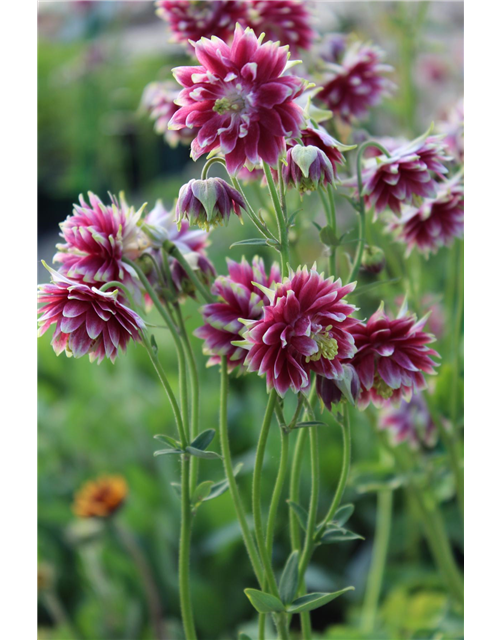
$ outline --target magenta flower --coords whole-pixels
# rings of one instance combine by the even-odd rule
[[[262,318],[264,306],[270,303],[268,298],[254,282],[265,287],[270,287],[281,280],[280,271],[277,263],[273,264],[267,277],[263,259],[254,257],[251,267],[244,257],[240,263],[227,259],[229,276],[219,276],[215,281],[211,291],[219,298],[217,302],[205,305],[202,310],[205,324],[193,333],[198,337],[205,340],[204,353],[210,356],[208,365],[219,364],[221,356],[227,356],[229,369],[233,369],[244,362],[247,352],[239,346],[235,346],[233,342],[240,339],[240,331],[245,327],[239,319],[256,320]]]
[[[190,40],[196,41],[203,37],[217,36],[225,41],[232,36],[237,21],[246,23],[247,7],[248,2],[236,0],[215,0],[196,2],[189,0],[158,0],[156,3],[158,16],[167,22],[176,42],[187,44]]]
[[[342,363],[343,373],[341,377],[337,379],[330,379],[318,375],[316,378],[316,388],[318,396],[320,397],[325,407],[328,411],[332,412],[333,406],[346,401],[355,404],[360,392],[360,384],[358,375],[354,367],[348,363]]]
[[[416,202],[418,198],[435,197],[437,188],[435,176],[442,178],[448,171],[443,162],[450,159],[446,154],[441,137],[424,135],[410,143],[392,152],[390,157],[382,156],[369,160],[362,177],[364,187],[362,192],[367,207],[374,207],[375,216],[388,207],[396,214],[401,214],[401,204]]]
[[[391,230],[396,230],[400,239],[407,247],[406,255],[409,255],[415,246],[418,251],[428,257],[430,253],[435,254],[442,246],[451,246],[455,238],[462,238],[464,228],[464,189],[460,174],[455,178],[439,185],[439,189],[435,198],[426,200],[417,208],[412,208],[405,212],[401,218],[390,225]]]
[[[266,376],[268,389],[275,388],[282,398],[290,387],[294,393],[307,390],[310,384],[310,376],[312,371],[329,379],[343,377],[342,361],[353,356],[356,350],[350,328],[357,323],[349,316],[356,308],[342,300],[344,296],[354,290],[355,282],[342,287],[340,280],[326,279],[317,272],[315,264],[309,273],[305,266],[293,272],[272,290],[263,288],[271,303],[264,308],[264,318],[251,322],[245,322],[244,340],[236,344],[249,350],[245,363],[249,370]]]
[[[384,95],[388,95],[393,87],[393,83],[383,75],[393,70],[391,66],[381,63],[384,55],[380,48],[360,42],[356,42],[347,47],[340,63],[326,63],[327,74],[323,82],[323,88],[317,95],[318,99],[326,103],[330,110],[347,122],[351,122],[353,118],[361,118],[365,116],[370,108],[379,103]]]
[[[52,324],[56,325],[51,343],[57,355],[65,351],[67,356],[81,357],[88,354],[91,362],[96,360],[100,363],[106,356],[114,363],[119,347],[124,351],[130,339],[140,341],[140,331],[146,327],[140,316],[118,301],[118,290],[102,292],[97,288],[71,280],[62,274],[47,267],[53,278],[50,284],[40,285],[38,300],[41,304],[39,323],[39,335],[43,335]]]
[[[342,152],[354,149],[355,145],[348,146],[341,143],[330,135],[322,126],[316,127],[308,126],[301,131],[301,141],[306,146],[314,146],[323,151],[330,161],[332,166],[335,178],[338,178],[337,170],[339,166],[345,164],[345,159]]]
[[[324,152],[318,148],[313,146],[295,145],[287,150],[286,159],[286,163],[283,168],[283,178],[284,182],[287,186],[297,188],[301,193],[315,191],[320,187],[326,188],[328,184],[333,184],[334,180],[334,176],[332,164]]]
[[[155,132],[164,136],[166,142],[172,147],[176,147],[179,142],[183,144],[190,144],[195,136],[195,131],[186,127],[177,131],[169,130],[168,125],[171,118],[180,108],[175,102],[178,96],[179,92],[178,86],[174,83],[169,81],[164,82],[153,82],[147,85],[144,90],[141,101],[141,107],[147,111],[150,115],[151,120],[155,121]]]
[[[232,212],[241,219],[241,208],[245,209],[245,202],[241,194],[221,178],[208,178],[203,180],[191,180],[181,187],[176,207],[176,218],[178,222],[184,219],[189,220],[189,224],[196,225],[206,230],[219,225],[227,225]]]
[[[417,448],[422,444],[428,447],[432,447],[436,444],[437,438],[437,429],[432,419],[426,403],[421,394],[415,394],[409,402],[403,401],[399,407],[388,406],[384,408],[380,415],[378,424],[380,429],[389,431],[393,444],[396,445],[402,442],[406,442],[413,448]]]
[[[303,117],[301,108],[293,101],[304,89],[304,82],[298,78],[284,73],[288,57],[287,48],[271,42],[262,43],[250,28],[244,31],[238,24],[231,47],[215,36],[210,40],[203,38],[195,44],[195,54],[202,66],[180,67],[173,70],[175,78],[184,88],[179,95],[178,103],[181,107],[170,121],[170,128],[177,130],[186,127],[199,129],[191,147],[192,157],[196,160],[202,155],[218,149],[225,155],[228,170],[233,176],[247,163],[254,165],[261,160],[274,166],[285,149],[285,137],[298,137]]]
[[[435,363],[430,356],[439,356],[437,352],[427,346],[435,340],[433,335],[422,331],[428,317],[424,317],[419,322],[414,315],[406,315],[404,307],[397,318],[392,320],[384,313],[383,304],[370,318],[366,324],[359,322],[351,331],[358,351],[352,361],[361,382],[361,392],[358,403],[362,410],[371,402],[378,407],[388,404],[399,405],[402,397],[409,402],[413,393],[426,387],[424,374],[434,374]]]
[[[251,0],[251,7],[249,13],[249,25],[259,37],[263,32],[268,40],[278,41],[283,45],[289,45],[293,55],[297,55],[300,49],[309,50],[317,36],[316,32],[311,27],[311,17],[307,9],[306,3],[299,0]]]
[[[61,263],[60,271],[70,279],[93,284],[116,280],[133,285],[132,269],[122,261],[123,256],[133,260],[139,256],[147,245],[147,240],[138,225],[142,209],[137,212],[128,206],[121,194],[119,201],[112,195],[110,205],[104,205],[97,196],[89,192],[89,205],[80,194],[80,205],[74,205],[74,212],[60,226],[65,243],[57,245],[58,252],[52,260]]]

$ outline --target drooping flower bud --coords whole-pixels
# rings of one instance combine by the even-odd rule
[[[329,379],[323,376],[318,375],[316,379],[316,390],[326,409],[331,412],[332,406],[347,401],[354,405],[360,392],[360,384],[358,374],[352,365],[348,364],[343,364],[343,376],[337,379]]]
[[[372,245],[366,245],[363,252],[361,266],[366,271],[373,274],[378,274],[384,269],[386,261],[384,251],[379,247]]]
[[[286,185],[298,188],[301,193],[314,191],[321,187],[325,188],[329,184],[334,183],[334,171],[331,163],[327,156],[322,150],[315,146],[310,145],[306,146],[300,145],[296,145],[288,150],[286,156],[286,164],[283,170],[283,178]]]
[[[245,209],[245,203],[240,193],[221,178],[209,178],[202,180],[191,180],[181,188],[176,207],[176,222],[187,219],[191,225],[196,225],[208,231],[212,227],[228,223],[232,211],[239,217],[241,216],[241,208]]]

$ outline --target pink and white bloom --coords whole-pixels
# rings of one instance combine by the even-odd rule
[[[464,229],[464,188],[461,174],[451,180],[440,184],[435,199],[427,199],[417,208],[409,208],[400,219],[390,224],[390,229],[397,232],[399,240],[407,246],[406,256],[416,247],[418,251],[428,257],[430,253],[435,254],[442,246],[451,246],[456,238],[462,238]]]
[[[401,206],[404,202],[408,204],[417,202],[418,198],[435,197],[437,188],[436,177],[441,178],[449,171],[442,163],[450,159],[446,154],[443,141],[441,136],[430,136],[426,134],[392,152],[390,157],[381,156],[369,159],[362,174],[363,190],[362,194],[367,207],[374,207],[375,216],[388,207],[396,214],[401,214]]]
[[[187,44],[191,41],[196,41],[203,37],[216,36],[224,40],[230,39],[232,35],[237,22],[246,23],[247,18],[248,2],[241,0],[215,0],[196,2],[189,0],[158,0],[156,3],[158,16],[168,24],[174,40],[179,43]]]
[[[439,357],[438,353],[426,345],[435,341],[434,336],[422,330],[427,322],[427,316],[418,321],[415,315],[408,315],[404,306],[396,319],[392,319],[384,312],[383,305],[365,323],[359,322],[351,331],[358,351],[351,362],[358,374],[361,385],[361,392],[358,402],[359,408],[364,409],[371,401],[377,408],[389,404],[399,405],[402,398],[409,402],[413,393],[426,387],[424,373],[434,375],[436,363],[430,358],[434,356]]]
[[[240,339],[240,333],[244,326],[240,319],[251,320],[256,320],[262,317],[265,305],[269,304],[269,300],[258,285],[269,287],[281,280],[280,270],[277,263],[273,263],[268,276],[262,259],[255,256],[250,266],[244,257],[240,264],[228,258],[228,276],[220,276],[216,279],[212,288],[212,293],[218,297],[217,302],[205,305],[202,309],[204,325],[198,328],[193,334],[205,341],[203,352],[210,357],[207,365],[219,364],[221,356],[227,356],[229,371],[243,364],[248,351],[232,343]]]
[[[325,103],[331,111],[347,122],[365,117],[369,109],[379,103],[383,97],[390,94],[394,85],[384,74],[394,71],[392,67],[383,63],[384,54],[380,48],[357,41],[347,47],[340,62],[326,63],[325,74],[322,83],[323,89],[317,94],[317,98]]]
[[[255,165],[261,160],[275,167],[285,148],[285,137],[299,137],[303,118],[302,109],[293,101],[304,89],[304,81],[285,72],[288,56],[288,48],[272,42],[262,43],[262,38],[258,39],[251,29],[244,30],[237,24],[233,41],[230,46],[217,37],[203,38],[195,43],[195,54],[201,66],[179,67],[173,70],[176,80],[183,86],[177,102],[181,107],[171,119],[169,127],[175,130],[187,127],[198,129],[196,137],[191,146],[191,155],[196,160],[203,154],[218,150],[225,155],[228,170],[233,176],[246,164]]]
[[[169,130],[168,125],[171,118],[180,108],[175,102],[179,94],[179,88],[174,82],[168,81],[162,82],[153,82],[147,85],[144,90],[141,101],[141,107],[150,114],[150,119],[155,122],[154,129],[156,133],[163,135],[166,142],[172,147],[176,147],[178,143],[186,144],[190,144],[195,136],[195,132],[187,127],[177,131]]]
[[[54,262],[61,263],[60,271],[70,279],[92,284],[109,282],[115,280],[128,284],[135,284],[132,279],[133,269],[123,262],[124,257],[135,260],[147,246],[147,239],[138,225],[143,207],[137,212],[127,204],[122,194],[119,200],[111,195],[111,205],[105,205],[94,193],[88,192],[89,203],[80,195],[80,205],[74,205],[74,213],[61,223],[61,235],[66,242],[57,245],[58,253],[53,257]]]
[[[196,225],[208,231],[211,227],[227,225],[232,212],[241,220],[241,208],[246,209],[245,202],[241,194],[221,178],[209,178],[200,180],[191,180],[181,187],[176,207],[176,218],[179,223],[182,219],[189,220],[189,224]]]
[[[266,377],[268,389],[274,388],[282,398],[289,388],[295,393],[309,389],[312,372],[330,379],[341,378],[344,374],[342,361],[353,357],[356,350],[350,329],[358,322],[349,317],[356,308],[342,299],[355,288],[355,283],[342,286],[340,280],[334,281],[333,277],[325,279],[323,275],[318,273],[315,266],[309,271],[305,266],[294,271],[290,271],[290,275],[272,289],[261,287],[271,302],[264,309],[264,317],[255,321],[245,322],[246,328],[243,333],[244,340],[234,344],[249,349],[245,364],[249,370]]]
[[[283,168],[283,178],[285,186],[297,188],[301,193],[314,191],[320,187],[325,188],[330,184],[334,184],[334,171],[331,163],[326,154],[319,148],[311,145],[307,146],[297,144],[288,149],[286,156],[286,162]]]
[[[306,3],[301,0],[251,0],[249,9],[248,24],[255,32],[258,37],[264,32],[267,39],[278,41],[283,45],[289,45],[293,55],[297,55],[300,49],[309,50],[318,34],[311,28],[311,17]]]
[[[309,125],[301,130],[301,142],[306,146],[314,146],[323,151],[329,160],[330,160],[336,180],[338,177],[338,168],[345,164],[344,152],[354,149],[356,145],[345,145],[334,138],[321,126],[315,127]]]
[[[41,304],[39,311],[39,336],[43,335],[51,325],[56,324],[51,343],[57,355],[65,351],[67,356],[81,357],[88,354],[91,362],[95,360],[99,363],[106,357],[114,363],[120,347],[124,352],[129,340],[140,341],[140,330],[145,329],[145,324],[139,315],[119,301],[117,290],[103,292],[93,286],[71,280],[62,274],[47,267],[51,274],[52,283],[40,285],[38,299]]]
[[[389,406],[384,408],[379,417],[378,425],[381,430],[386,430],[390,433],[391,439],[394,445],[398,445],[402,442],[407,442],[411,448],[417,449],[422,445],[428,447],[432,447],[436,444],[437,438],[437,429],[430,414],[427,404],[422,395],[423,394],[414,394],[409,402],[403,401],[399,407]]]

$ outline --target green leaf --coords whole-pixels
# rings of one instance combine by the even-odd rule
[[[344,589],[331,593],[313,593],[300,597],[294,601],[291,605],[286,608],[289,613],[299,613],[313,610],[326,604],[346,592],[355,589],[351,586]]]
[[[214,483],[213,481],[208,480],[200,483],[196,488],[193,494],[192,499],[192,504],[195,506],[201,503],[209,494]]]
[[[355,508],[353,504],[347,504],[340,507],[335,513],[333,517],[333,521],[341,528],[349,519],[353,513]]]
[[[285,608],[283,604],[279,599],[272,595],[255,589],[248,588],[244,590],[245,595],[249,598],[250,602],[259,613],[285,612]]]
[[[351,297],[363,294],[375,289],[380,286],[387,284],[392,284],[398,282],[401,278],[393,278],[387,280],[377,281],[357,288],[351,293],[348,295]]]
[[[300,422],[295,425],[294,429],[302,428],[306,428],[314,426],[327,426],[326,423],[319,421],[307,421],[303,422]]]
[[[151,334],[150,342],[154,353],[156,356],[158,353],[158,346],[156,342],[155,338],[153,334]]]
[[[243,245],[243,246],[254,245],[258,246],[267,245],[268,241],[264,238],[253,238],[251,239],[247,239],[235,242],[236,243],[231,244],[229,248],[231,249],[236,246]]]
[[[190,444],[190,446],[196,449],[204,451],[207,448],[214,438],[216,431],[213,429],[207,429],[199,434]]]
[[[242,632],[240,632],[238,640],[252,640],[248,635]]]
[[[332,543],[349,541],[359,539],[364,540],[364,537],[351,531],[336,526],[327,529],[321,538],[320,542],[323,544],[332,544]]]
[[[157,435],[153,435],[154,439],[158,440],[164,444],[175,449],[181,449],[181,443],[176,440],[173,438],[167,435],[161,434],[155,434]]]
[[[214,484],[213,485],[207,497],[204,498],[204,502],[215,498],[221,495],[228,490],[229,486],[227,479],[221,481]],[[234,469],[233,473],[235,477],[239,472],[243,466],[243,463],[239,463]]]
[[[279,585],[279,593],[281,600],[285,605],[291,603],[294,597],[298,587],[298,579],[299,577],[298,572],[299,552],[296,550],[290,554],[281,577]]]
[[[333,247],[337,246],[340,244],[339,240],[336,235],[334,230],[329,224],[321,229],[320,234],[320,239],[322,243],[328,246]]]
[[[170,448],[168,449],[156,450],[153,455],[156,457],[159,456],[165,455],[176,454],[176,455],[184,453],[183,450]]]
[[[186,452],[198,458],[210,460],[208,459],[221,459],[221,457],[218,453],[210,451],[206,451],[195,448],[191,446],[186,446]]]
[[[179,497],[181,496],[181,483],[171,482],[171,485],[172,487]]]
[[[305,532],[307,529],[308,512],[300,505],[292,501],[288,500],[288,503],[295,513],[298,519],[300,524]]]

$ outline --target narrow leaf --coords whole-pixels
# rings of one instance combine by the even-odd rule
[[[301,597],[295,600],[291,605],[286,608],[289,613],[298,613],[310,611],[318,608],[328,603],[346,592],[355,589],[351,586],[344,589],[331,593],[312,593]]]
[[[182,454],[183,452],[182,450],[169,448],[169,449],[158,450],[153,453],[155,454],[153,454],[155,457],[164,455],[175,454]]]
[[[300,505],[292,501],[288,501],[289,505],[295,513],[298,519],[300,524],[305,532],[307,529],[307,525],[308,515],[306,510]]]
[[[386,280],[378,281],[356,288],[353,292],[349,294],[351,298],[358,295],[364,294],[372,290],[376,289],[376,288],[385,284],[392,284],[398,282],[401,278],[393,278]]]
[[[221,481],[214,484],[213,485],[207,497],[204,498],[204,502],[215,498],[221,495],[227,491],[229,487],[229,482],[225,479]],[[236,476],[239,472],[243,466],[243,463],[240,463],[234,467],[233,474]]]
[[[231,249],[236,246],[242,245],[246,246],[251,245],[266,245],[268,241],[264,238],[254,238],[252,239],[247,239],[235,242],[236,243],[231,244],[229,248]]]
[[[190,444],[190,446],[196,449],[201,450],[205,450],[209,445],[212,441],[215,435],[216,431],[213,429],[209,429],[200,433]]]
[[[157,434],[153,436],[153,437],[164,444],[175,449],[180,449],[181,445],[178,441],[171,437],[167,435],[161,434]]]
[[[208,480],[209,481],[204,481],[199,484],[196,488],[194,492],[192,497],[192,501],[193,505],[197,505],[203,501],[209,494],[212,487],[214,483]]]
[[[347,504],[340,507],[334,514],[333,519],[336,524],[341,527],[347,522],[352,515],[354,511],[354,504]]]
[[[272,595],[255,589],[248,588],[244,590],[245,595],[249,598],[250,602],[259,613],[285,612],[285,608],[283,604],[279,599]]]
[[[306,428],[314,426],[327,426],[326,423],[318,421],[307,421],[303,422],[300,422],[295,425],[294,429],[302,428]]]
[[[206,451],[195,448],[191,446],[186,446],[186,452],[198,458],[205,459],[221,459],[221,457],[218,453],[210,451]]]
[[[290,554],[281,577],[279,585],[279,593],[281,600],[285,605],[291,603],[294,597],[298,587],[298,572],[299,552],[296,550]]]
[[[348,530],[335,527],[336,528],[327,529],[323,535],[321,539],[321,544],[332,544],[332,543],[349,541],[359,539],[364,540],[364,537],[360,535]]]

